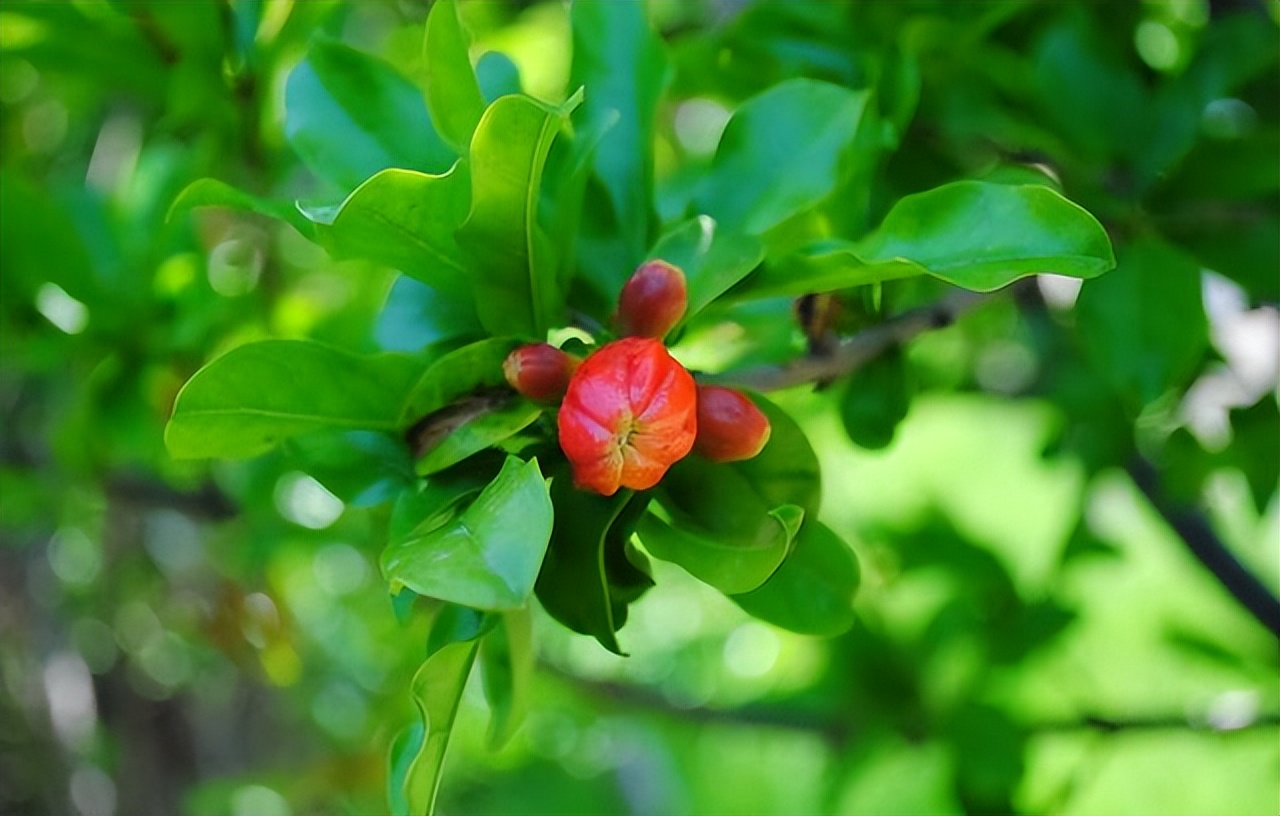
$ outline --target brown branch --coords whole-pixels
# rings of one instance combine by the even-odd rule
[[[1176,532],[1187,548],[1236,600],[1276,636],[1280,638],[1280,602],[1265,585],[1234,556],[1216,534],[1202,513],[1192,508],[1177,504],[1165,491],[1156,468],[1145,459],[1135,458],[1128,467],[1129,475],[1167,524]]]
[[[829,355],[804,357],[782,365],[764,365],[703,377],[705,381],[762,391],[771,391],[834,379],[858,369],[894,346],[901,344],[927,331],[948,326],[960,316],[978,305],[990,301],[993,297],[962,290],[955,290],[934,304],[911,310],[842,340]]]
[[[548,663],[540,663],[538,668],[601,704],[617,705],[646,710],[689,723],[743,727],[776,728],[813,733],[837,745],[846,743],[859,729],[859,724],[842,718],[839,712],[829,714],[810,708],[798,709],[783,702],[751,704],[734,708],[688,707],[680,706],[652,688],[623,682],[597,680],[581,677]],[[1122,719],[1085,714],[1077,718],[1028,723],[1024,730],[1034,733],[1094,731],[1106,734],[1176,730],[1223,733],[1280,725],[1280,713],[1268,712],[1258,714],[1247,722],[1225,726],[1215,725],[1209,717],[1196,717],[1185,714],[1148,716]]]

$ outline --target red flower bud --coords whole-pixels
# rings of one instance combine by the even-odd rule
[[[676,325],[684,315],[687,307],[687,290],[685,276],[680,268],[661,260],[650,260],[641,265],[622,288],[616,320],[619,330],[623,335],[649,337],[660,339]]]
[[[716,386],[697,386],[697,434],[693,449],[705,458],[717,462],[730,462],[749,459],[759,454],[767,443],[771,433],[770,421],[747,396],[737,390]]]
[[[577,358],[547,343],[523,345],[510,353],[503,362],[503,372],[506,380],[517,392],[530,399],[537,401],[552,402],[560,399],[565,393],[571,376],[581,361]]]
[[[696,387],[690,374],[666,350],[660,341],[647,338],[626,338],[603,346],[583,362],[571,379],[558,416],[559,442],[573,469],[575,485],[609,496],[622,487],[641,490],[654,486],[671,466],[690,452],[696,432]]]

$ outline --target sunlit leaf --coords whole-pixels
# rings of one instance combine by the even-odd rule
[[[460,154],[464,155],[485,107],[477,80],[468,55],[469,37],[459,21],[455,1],[439,0],[432,5],[427,20],[423,51],[427,106],[441,136]]]
[[[457,237],[469,257],[476,302],[481,322],[491,333],[539,338],[560,321],[565,297],[557,282],[557,251],[537,220],[543,170],[551,144],[582,97],[579,93],[559,107],[551,107],[525,96],[502,96],[487,108],[472,139],[470,155],[472,187],[470,212]]]
[[[510,456],[498,475],[465,510],[441,526],[392,541],[382,555],[382,572],[394,590],[402,585],[419,594],[482,610],[509,610],[523,607],[532,591],[550,537],[552,525],[552,505],[536,460],[526,462]]]
[[[289,437],[321,429],[396,431],[400,426],[401,409],[421,366],[412,357],[396,354],[361,356],[310,341],[270,340],[239,347],[214,360],[194,375],[180,391],[164,437],[171,455],[181,458],[254,456]]]

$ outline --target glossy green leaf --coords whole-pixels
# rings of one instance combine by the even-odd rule
[[[484,110],[485,105],[468,53],[470,39],[460,22],[454,0],[439,0],[432,5],[427,19],[423,52],[427,108],[442,137],[460,154],[464,154]]]
[[[286,438],[321,429],[399,430],[401,409],[417,375],[419,364],[410,356],[394,354],[362,356],[306,340],[270,340],[238,347],[207,364],[187,382],[179,394],[164,436],[170,453],[177,458],[244,457],[260,454]]]
[[[382,554],[382,570],[394,593],[402,585],[419,594],[483,610],[508,610],[523,607],[532,591],[552,529],[552,505],[536,460],[526,462],[510,456],[500,473],[465,510],[439,527],[392,542]]]
[[[852,91],[834,84],[808,79],[792,79],[779,83],[744,103],[732,116],[723,134],[712,167],[695,202],[725,229],[757,235],[822,201],[835,188],[841,176],[842,163],[851,149],[870,98],[870,91]]]
[[[404,767],[403,782],[398,792],[392,788],[391,805],[403,804],[409,814],[433,814],[447,747],[461,698],[479,648],[479,639],[491,625],[490,617],[469,609],[446,606],[438,612],[429,637],[429,654],[413,678],[411,692],[421,720],[420,728],[410,731],[398,754],[393,750],[393,781],[399,775],[394,772],[398,767]]]
[[[775,526],[762,546],[746,547],[735,545],[732,540],[686,522],[671,523],[650,512],[642,518],[637,531],[646,550],[654,557],[677,564],[698,579],[727,594],[748,592],[762,585],[778,568],[787,556],[794,536],[801,525],[804,511],[793,505],[785,505],[769,515]]]
[[[910,407],[911,390],[907,375],[906,360],[900,349],[895,348],[872,359],[848,376],[844,392],[840,400],[840,417],[846,433],[853,442],[863,448],[873,450],[885,448],[892,442],[897,426],[906,416]]]
[[[435,446],[431,448],[417,461],[416,472],[420,475],[428,475],[452,466],[472,455],[510,437],[531,424],[542,414],[543,408],[527,400],[513,396],[509,402],[501,407],[485,412],[454,429]]]
[[[311,222],[293,203],[272,200],[251,194],[213,178],[202,178],[191,183],[180,193],[171,206],[168,218],[172,219],[192,209],[200,207],[223,207],[261,214],[288,223],[305,236],[313,237],[315,232]]]
[[[651,219],[652,153],[655,108],[665,83],[666,61],[661,42],[647,24],[644,4],[629,2],[590,2],[571,5],[570,18],[574,44],[570,78],[572,86],[588,88],[581,119],[586,130],[616,119],[595,155],[593,166],[612,206],[616,234],[630,255],[638,258],[648,241],[648,227]]]
[[[401,420],[405,424],[446,406],[456,399],[481,388],[506,386],[501,364],[510,352],[519,345],[518,341],[506,338],[491,338],[468,345],[444,355],[432,363],[412,386],[403,405]]]
[[[506,96],[495,101],[485,112],[472,139],[470,155],[472,184],[471,211],[458,233],[458,240],[471,259],[472,282],[480,320],[491,333],[540,338],[562,319],[564,296],[557,282],[557,252],[537,220],[543,170],[551,144],[582,97],[579,92],[559,107],[552,107],[523,96]]]
[[[595,637],[605,648],[617,654],[623,654],[615,636],[625,620],[626,604],[653,583],[649,577],[627,559],[625,549],[639,515],[648,504],[629,490],[607,497],[574,488],[567,467],[558,473],[552,484],[552,496],[556,509],[556,520],[546,558],[536,586],[539,601],[551,616],[574,631]],[[628,595],[626,586],[640,590]]]
[[[360,431],[337,431],[327,430],[303,435],[286,440],[284,450],[289,459],[345,503],[361,506],[372,506],[392,498],[413,484],[415,476],[408,449],[399,433]]]
[[[1131,407],[1144,405],[1162,395],[1168,389],[1188,382],[1208,348],[1208,330],[1202,298],[1201,269],[1194,259],[1157,240],[1146,238],[1123,248],[1115,272],[1083,288],[1076,302],[1075,311],[1084,350],[1108,383],[1128,399]]]
[[[796,505],[804,509],[807,517],[815,517],[818,513],[821,496],[821,473],[818,458],[803,430],[787,412],[759,394],[748,392],[750,398],[769,420],[771,428],[769,441],[758,455],[750,459],[716,466],[731,469],[743,477],[766,506]]]
[[[535,665],[535,651],[532,639],[532,619],[527,609],[503,614],[494,629],[481,642],[480,658],[485,696],[490,708],[490,724],[488,742],[491,750],[497,750],[507,743],[520,725],[528,704],[529,688]]]
[[[1040,184],[1017,186],[963,180],[900,199],[875,231],[859,241],[827,240],[766,265],[750,283],[747,291],[754,297],[824,292],[924,273],[974,291],[991,291],[1036,273],[1053,273],[1080,278],[1093,278],[1114,267],[1114,256],[1105,230],[1087,211]]]
[[[503,96],[522,93],[519,70],[513,61],[503,53],[496,51],[489,51],[482,55],[476,65],[475,73],[484,101],[488,104]]]
[[[290,144],[312,171],[333,183],[340,190],[351,190],[382,169],[396,167],[432,173],[443,173],[457,157],[435,132],[420,91],[383,61],[333,41],[319,39],[312,44],[305,59],[289,74],[285,94],[285,131]]]
[[[301,213],[312,223],[313,236],[336,259],[362,258],[385,264],[430,285],[455,301],[467,304],[472,295],[462,255],[454,234],[466,218],[470,202],[470,183],[466,163],[460,161],[444,175],[431,175],[411,170],[389,169],[380,171],[359,186],[339,206],[304,208]]]
[[[673,466],[662,481],[658,496],[667,518],[649,512],[641,521],[638,531],[646,550],[655,557],[678,564],[699,579],[729,594],[748,592],[763,583],[783,561],[806,513],[802,507],[793,504],[771,505],[757,492],[748,478],[734,468],[692,455]]]
[[[833,636],[848,630],[857,619],[852,605],[860,582],[860,568],[856,557],[847,544],[829,528],[813,517],[805,521],[786,560],[762,586],[748,593],[730,596],[732,600],[751,615],[788,630],[808,635]]]
[[[764,257],[764,247],[760,240],[752,236],[731,234],[720,228],[714,220],[707,216],[699,216],[669,229],[649,252],[647,258],[665,260],[681,268],[685,273],[688,289],[688,308],[684,321],[692,319],[704,308],[751,272]]]

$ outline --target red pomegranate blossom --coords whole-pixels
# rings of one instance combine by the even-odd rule
[[[688,301],[686,280],[682,269],[662,260],[650,260],[640,265],[623,287],[615,320],[621,335],[662,338],[684,317]]]
[[[559,442],[572,467],[576,486],[609,496],[622,487],[641,490],[655,486],[671,465],[690,453],[697,431],[696,384],[684,366],[672,358],[658,339],[631,337],[607,344],[586,359],[572,376],[558,416]]]

